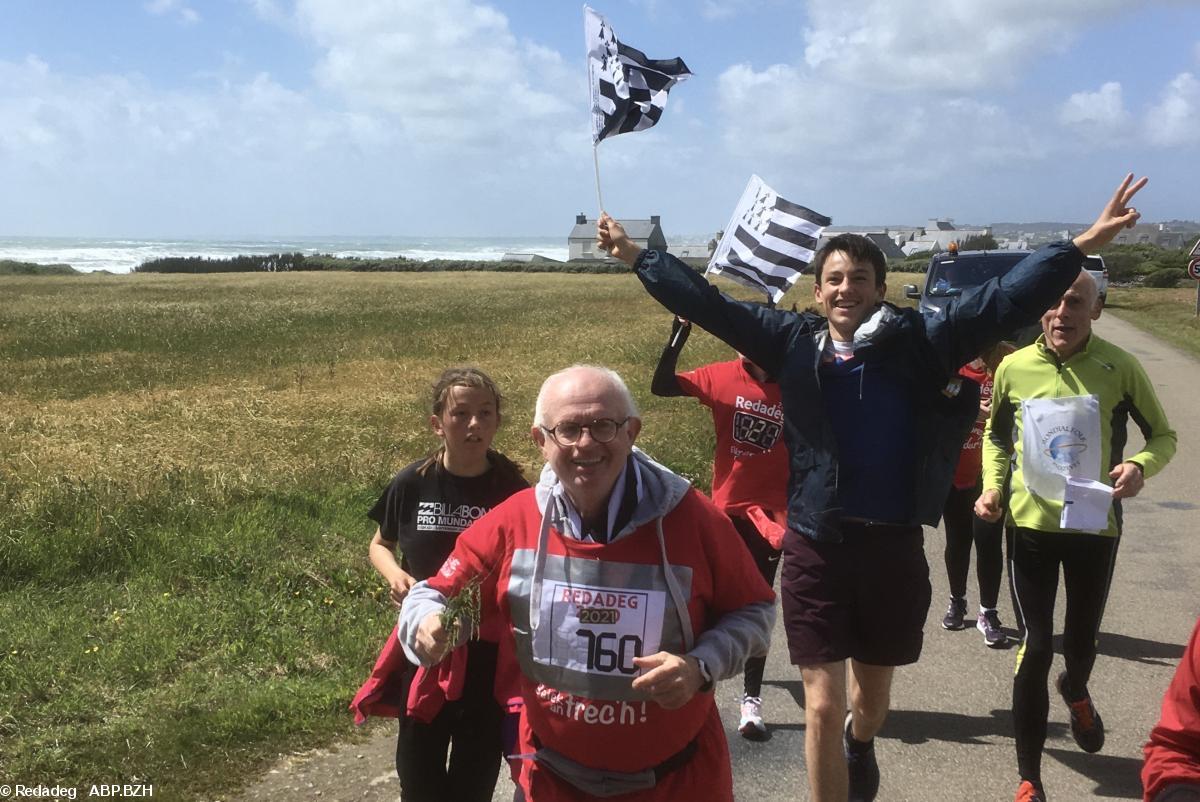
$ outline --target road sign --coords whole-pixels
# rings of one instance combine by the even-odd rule
[[[1189,255],[1192,258],[1200,258],[1200,238],[1194,245]]]
[[[1200,257],[1196,257],[1189,262],[1188,269],[1188,273],[1193,279],[1200,280]]]

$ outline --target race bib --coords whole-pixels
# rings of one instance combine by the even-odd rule
[[[679,611],[675,608],[662,565],[656,562],[636,563],[546,556],[540,591],[536,596],[538,627],[532,627],[531,606],[535,601],[532,579],[536,572],[536,551],[531,549],[518,549],[514,552],[507,596],[518,658],[525,677],[564,693],[606,700],[643,700],[645,695],[632,689],[631,682],[640,673],[632,659],[662,651],[682,654],[687,648]],[[692,597],[692,569],[674,564],[670,569],[684,599]]]
[[[1022,402],[1022,420],[1023,432],[1021,472],[1028,491],[1046,499],[1063,501],[1067,478],[1101,481],[1101,431],[1099,401],[1095,395],[1053,399],[1029,399]]]
[[[541,601],[541,626],[533,642],[533,660],[554,668],[610,676],[636,676],[640,670],[633,664],[633,658],[659,651],[667,594],[660,590],[636,590],[573,584],[561,581],[546,581]]]

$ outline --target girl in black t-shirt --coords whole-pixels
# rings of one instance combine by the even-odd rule
[[[399,608],[411,585],[434,574],[452,550],[461,531],[511,494],[528,486],[518,466],[489,448],[501,420],[501,396],[493,380],[476,368],[452,368],[444,371],[434,386],[430,426],[442,442],[435,453],[406,467],[393,479],[368,515],[379,524],[368,550],[372,564],[389,585],[392,603]],[[497,644],[480,639],[467,642],[466,676],[461,699],[449,701],[427,722],[401,711],[396,763],[404,802],[431,800],[491,800],[503,752],[501,734],[504,710],[494,696]],[[406,699],[415,667],[408,666],[401,686]]]

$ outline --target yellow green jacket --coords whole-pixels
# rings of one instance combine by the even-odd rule
[[[1022,462],[1022,400],[1092,395],[1099,397],[1102,455],[1107,455],[1100,481],[1111,484],[1107,471],[1124,460],[1139,464],[1147,480],[1163,468],[1176,452],[1177,438],[1145,372],[1132,355],[1093,334],[1081,350],[1063,362],[1045,344],[1043,335],[1034,343],[1004,358],[995,375],[991,413],[985,431],[983,450],[983,490],[1001,490],[1012,464],[1012,486],[1008,503],[1009,513],[1017,526],[1043,531],[1058,531],[1063,502],[1040,497],[1027,490],[1020,469]],[[1129,458],[1123,458],[1129,418],[1133,418],[1146,441],[1144,449]],[[1100,534],[1112,536],[1117,534],[1116,510],[1110,510],[1108,525]]]

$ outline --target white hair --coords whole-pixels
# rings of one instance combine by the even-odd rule
[[[578,371],[586,371],[597,375],[604,379],[618,395],[624,407],[623,415],[627,417],[640,418],[640,413],[636,403],[629,389],[619,374],[609,368],[592,364],[578,363],[550,375],[543,383],[536,398],[534,421],[534,426],[544,426],[548,424],[545,415],[545,398],[551,385],[568,374]]]

